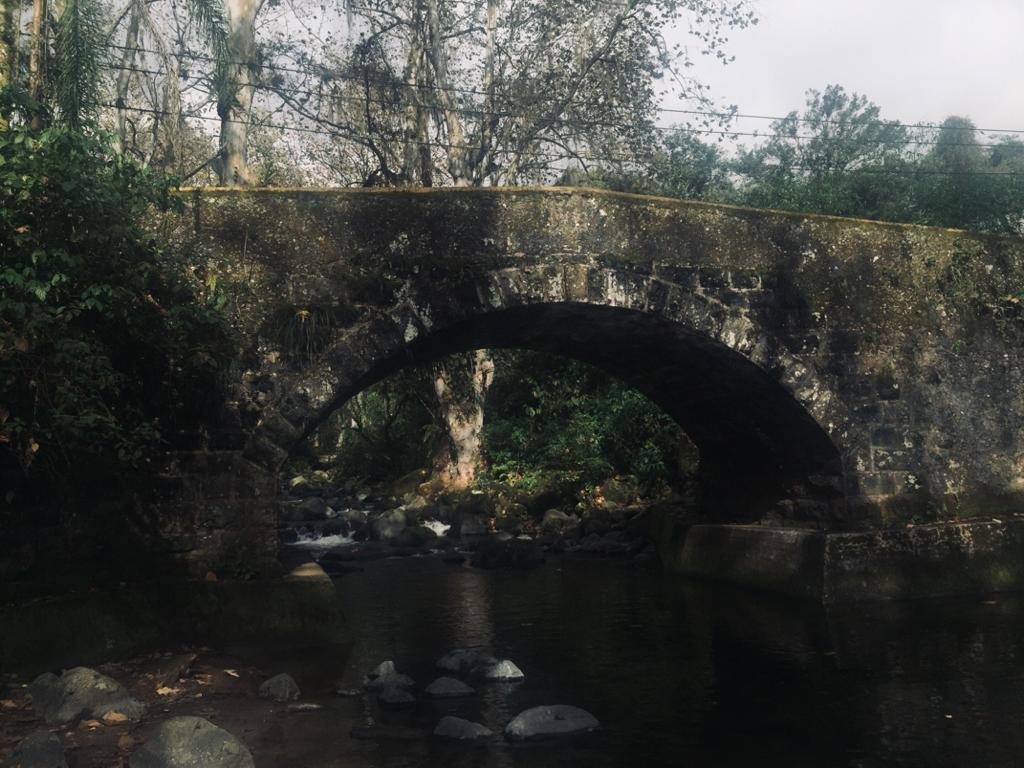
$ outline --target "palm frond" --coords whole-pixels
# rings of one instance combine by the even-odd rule
[[[222,0],[189,0],[188,6],[191,14],[197,23],[201,34],[211,48],[215,59],[220,63],[226,58],[229,27],[226,11]]]
[[[106,28],[103,8],[98,0],[67,0],[54,26],[54,97],[62,120],[74,129],[80,127],[94,110],[97,103],[102,59],[106,38]]]

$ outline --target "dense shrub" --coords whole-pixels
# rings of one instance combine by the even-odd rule
[[[151,451],[172,445],[176,434],[193,434],[219,404],[229,347],[228,334],[215,309],[201,304],[185,279],[184,266],[159,248],[139,225],[153,210],[175,205],[166,180],[110,152],[102,135],[56,127],[35,131],[14,124],[0,131],[0,455],[7,477],[20,477],[22,487],[42,487],[61,501],[76,501],[110,485],[111,480],[130,476]]]
[[[484,440],[488,477],[532,491],[551,487],[565,497],[577,495],[614,474],[634,475],[645,492],[654,493],[681,480],[695,466],[696,452],[689,440],[671,418],[639,392],[591,366],[561,357],[526,351],[495,351],[495,378],[487,399]]]

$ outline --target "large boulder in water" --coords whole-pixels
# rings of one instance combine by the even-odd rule
[[[68,768],[61,739],[56,735],[45,730],[41,730],[33,733],[24,739],[13,751],[5,765],[15,768]]]
[[[284,578],[285,581],[314,582],[329,582],[330,578],[321,565],[315,562],[311,561],[299,565],[292,569]]]
[[[403,689],[415,687],[415,682],[411,677],[398,672],[393,661],[389,660],[381,663],[364,678],[364,687],[368,690],[376,690],[380,691],[392,688]]]
[[[466,743],[471,743],[483,741],[493,735],[492,731],[481,724],[451,716],[444,716],[439,722],[433,733],[435,737],[443,739]]]
[[[259,688],[258,695],[262,698],[268,698],[277,703],[282,703],[299,700],[301,693],[296,681],[289,675],[285,673],[281,673],[270,678],[262,683]]]
[[[254,762],[248,749],[230,733],[199,717],[184,716],[172,718],[162,723],[152,737],[130,757],[129,768],[254,768]]]
[[[525,675],[519,667],[513,662],[507,659],[501,659],[479,665],[473,669],[473,674],[483,680],[491,682],[508,682],[519,681],[525,679]]]
[[[461,681],[450,677],[440,677],[435,680],[425,689],[425,693],[432,698],[453,698],[473,695],[475,690]]]
[[[439,670],[459,674],[465,674],[482,665],[496,663],[498,660],[491,656],[474,649],[454,649],[438,659],[435,666]]]
[[[404,511],[400,509],[395,509],[388,512],[386,512],[375,518],[370,523],[370,528],[371,538],[378,540],[390,540],[398,537],[406,527],[406,519]]]
[[[130,720],[137,720],[145,711],[144,705],[135,699],[115,680],[89,668],[77,667],[66,671],[59,677],[51,673],[46,673],[36,678],[29,687],[35,712],[48,724],[65,724],[85,716],[98,719],[108,713],[117,712],[123,714]]]
[[[600,727],[600,723],[594,716],[582,709],[568,705],[544,705],[525,710],[515,717],[505,728],[505,737],[512,741],[537,741],[581,736],[596,732]]]
[[[311,497],[301,502],[297,508],[297,512],[302,515],[304,520],[327,520],[331,511],[325,500],[319,497]]]

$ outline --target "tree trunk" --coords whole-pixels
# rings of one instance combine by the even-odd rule
[[[480,122],[478,149],[471,161],[474,186],[482,186],[488,175],[494,135],[498,120],[495,107],[496,73],[495,69],[496,47],[496,36],[499,4],[498,0],[488,0],[486,16],[486,39],[483,76],[483,90],[485,94],[484,110]]]
[[[448,76],[448,54],[440,16],[439,0],[427,0],[428,54],[434,74],[434,92],[447,132],[448,145],[447,149],[449,170],[454,186],[468,186],[471,181],[464,128],[458,114],[458,108],[453,98]]]
[[[229,32],[227,42],[226,61],[218,65],[223,68],[217,109],[221,120],[219,154],[217,165],[220,184],[227,186],[244,186],[250,184],[250,178],[247,159],[247,138],[253,95],[253,72],[256,52],[255,39],[255,21],[260,5],[259,0],[227,0]]]
[[[31,32],[31,41],[29,83],[31,98],[40,105],[45,101],[45,87],[46,63],[48,44],[48,5],[47,0],[33,0],[33,16]],[[40,111],[36,110],[31,119],[31,129],[38,130],[44,127],[44,119]]]
[[[403,177],[407,183],[418,183],[425,187],[432,186],[432,170],[427,131],[427,114],[423,106],[420,91],[422,76],[424,54],[420,30],[421,26],[419,12],[417,8],[415,21],[412,26],[404,78],[406,89],[404,112],[404,136]]]
[[[493,377],[493,361],[484,349],[436,365],[434,372],[434,389],[447,435],[445,443],[434,458],[434,470],[448,488],[457,490],[467,488],[473,481],[481,459],[480,451],[484,418],[484,399]]]
[[[121,60],[116,82],[116,104],[117,108],[115,150],[122,155],[126,150],[127,116],[126,104],[129,86],[135,59],[136,50],[138,46],[140,19],[138,2],[132,2]]]

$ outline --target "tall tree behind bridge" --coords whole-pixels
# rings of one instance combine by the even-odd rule
[[[304,124],[322,128],[333,134],[324,151],[334,150],[336,180],[343,183],[493,185],[554,180],[570,165],[585,169],[614,157],[622,164],[637,164],[650,154],[658,138],[652,126],[660,94],[656,86],[697,103],[708,104],[705,88],[686,73],[690,59],[685,48],[669,44],[663,34],[672,25],[686,26],[708,54],[724,58],[725,30],[754,23],[745,2],[717,0],[387,0],[369,0],[353,10],[357,38],[322,45],[322,64],[305,71],[270,72],[276,93]]]
[[[335,15],[307,0],[289,3],[293,17],[286,25],[277,4],[269,20],[262,0],[193,0],[183,19],[174,3],[134,1],[114,18],[115,50],[120,52],[114,88],[118,145],[144,161],[192,175],[181,159],[190,134],[198,146],[196,169],[212,168],[221,184],[249,184],[254,178],[248,155],[253,146],[250,128],[271,116],[289,132],[284,144],[308,158],[330,160],[328,168],[312,174],[316,181],[345,184],[486,185],[549,182],[571,166],[586,174],[594,164],[614,157],[621,167],[639,167],[659,140],[653,122],[660,95],[657,84],[698,104],[707,104],[704,87],[686,74],[690,59],[685,47],[668,43],[664,32],[676,24],[688,30],[703,54],[723,58],[727,31],[755,21],[744,0],[369,0]],[[434,385],[449,436],[448,472],[460,485],[469,480],[475,457],[488,360],[476,355],[461,385],[451,372],[439,367]],[[185,115],[207,118],[214,107],[220,128],[214,153],[203,159],[202,130],[188,133]],[[474,392],[472,407],[454,407],[453,393]],[[295,36],[295,24],[303,25],[309,34]],[[200,39],[206,56],[191,46]]]
[[[658,142],[654,121],[659,99],[655,78],[670,78],[677,94],[707,104],[702,86],[686,76],[687,51],[669,46],[662,35],[669,25],[685,21],[709,54],[723,56],[724,30],[754,22],[744,3],[662,0],[510,0],[408,0],[398,3],[370,0],[355,11],[364,27],[357,43],[328,53],[337,68],[311,77],[283,80],[275,92],[301,117],[336,133],[337,170],[345,181],[373,185],[435,185],[480,186],[551,181],[572,165],[585,174],[590,166],[615,157],[624,166],[643,164]],[[479,352],[433,368],[438,421],[447,435],[433,469],[451,486],[463,487],[472,482],[479,459],[484,400],[494,363]]]

